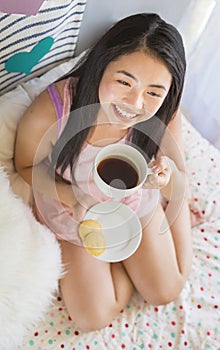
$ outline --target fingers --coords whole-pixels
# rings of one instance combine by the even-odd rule
[[[153,172],[153,174],[148,175],[145,183],[142,188],[156,188],[161,189],[167,185],[169,183],[171,175],[171,168],[169,164],[168,157],[163,156],[153,160],[148,164],[149,168],[151,168]]]
[[[170,172],[170,168],[168,158],[164,156],[162,156],[157,159],[152,161],[152,169],[154,172],[154,173],[159,175],[161,174],[165,174]]]
[[[95,198],[88,194],[83,191],[82,189],[75,185],[72,185],[72,190],[74,194],[75,200],[75,202],[72,207],[73,214],[73,218],[76,224],[78,224],[82,220],[89,208],[91,208],[97,201]]]

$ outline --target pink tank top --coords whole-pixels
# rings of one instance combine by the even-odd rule
[[[74,214],[71,208],[56,200],[50,198],[39,192],[35,194],[35,204],[34,211],[35,215],[39,221],[49,227],[56,235],[57,239],[62,240],[67,240],[73,243],[81,245],[81,240],[78,235],[77,230],[77,223],[74,219]],[[84,193],[89,194],[98,202],[109,200],[97,187],[93,180],[92,171],[93,162],[97,153],[100,151],[100,147],[91,145],[85,142],[84,146],[81,152],[75,168],[75,178],[78,186]],[[64,104],[55,85],[51,85],[47,88],[55,108],[58,124],[58,137],[59,137],[64,128],[70,112],[71,100],[71,93],[74,83],[73,79],[69,78],[66,83],[64,90]],[[141,189],[133,195],[122,199],[121,202],[130,207],[140,218],[148,214],[153,211],[157,204],[159,199],[159,190]],[[68,166],[63,176],[70,181],[72,181],[71,170]],[[125,143],[125,138],[123,138],[117,142]]]

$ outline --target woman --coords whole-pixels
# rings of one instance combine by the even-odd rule
[[[168,303],[179,295],[189,275],[192,256],[190,218],[188,200],[189,193],[184,164],[184,156],[181,135],[181,117],[178,109],[183,89],[185,70],[185,56],[181,37],[176,29],[155,14],[137,14],[121,20],[106,33],[87,54],[70,75],[50,87],[36,98],[23,117],[18,127],[15,151],[15,165],[18,172],[33,188],[35,199],[34,212],[39,221],[50,227],[56,234],[61,246],[63,261],[66,267],[66,273],[60,282],[61,291],[67,308],[72,318],[81,329],[88,331],[104,327],[114,318],[127,303],[135,287],[146,301],[156,305]],[[125,204],[135,210],[141,221],[143,236],[140,246],[134,254],[122,262],[110,264],[94,258],[81,247],[77,231],[77,226],[90,206],[96,202],[106,200],[87,176],[95,156],[100,148],[108,143],[127,142],[140,149],[150,163],[155,174],[150,176],[139,193],[129,198],[125,198]],[[167,206],[162,206],[159,196],[166,200]]]

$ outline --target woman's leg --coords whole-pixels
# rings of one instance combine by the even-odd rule
[[[126,304],[129,300],[133,292],[133,286],[122,264],[118,263],[111,264],[98,260],[88,253],[84,248],[65,241],[60,241],[63,261],[66,269],[66,273],[60,281],[61,290],[66,306],[71,317],[78,327],[85,331],[89,331],[99,329],[107,326]]]
[[[171,301],[177,297],[181,291],[185,283],[191,268],[192,251],[191,242],[191,234],[189,212],[188,203],[184,203],[178,208],[178,203],[171,203],[165,215],[163,208],[159,204],[152,217],[145,225],[142,221],[143,233],[142,241],[136,252],[130,258],[126,259],[123,263],[134,285],[146,301],[155,305],[165,304]],[[165,232],[161,233],[161,227],[165,228]],[[171,220],[175,212],[176,218]],[[171,221],[168,224],[167,218]]]

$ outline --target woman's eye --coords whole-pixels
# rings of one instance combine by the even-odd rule
[[[159,97],[159,95],[152,91],[148,91],[147,93],[151,96],[155,97]]]
[[[123,80],[117,80],[119,83],[126,86],[130,86],[131,85],[127,82]]]

